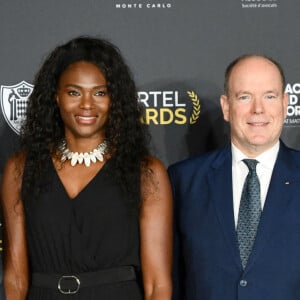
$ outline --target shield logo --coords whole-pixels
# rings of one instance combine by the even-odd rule
[[[24,81],[12,86],[7,86],[1,85],[1,91],[0,95],[1,105],[2,112],[6,121],[11,128],[15,133],[19,134],[21,125],[26,116],[27,101],[33,90],[33,86],[25,81]]]

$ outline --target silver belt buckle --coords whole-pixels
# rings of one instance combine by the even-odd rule
[[[71,276],[61,276],[58,282],[58,289],[60,293],[65,294],[76,294],[79,290],[80,286],[80,282],[79,278],[74,275],[69,275]],[[77,285],[76,289],[72,290],[68,289],[68,290],[63,289],[61,286],[61,285],[64,280],[73,280],[75,281]]]

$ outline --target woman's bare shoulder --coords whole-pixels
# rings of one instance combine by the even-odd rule
[[[170,184],[167,172],[165,167],[162,161],[157,158],[153,156],[149,156],[147,162],[148,162],[147,166],[144,171],[142,177],[142,193],[143,199],[151,199],[153,200],[169,197],[170,191]]]
[[[24,152],[18,152],[10,156],[7,160],[5,164],[5,167],[9,167],[10,168],[14,166],[20,166],[18,165],[24,166],[25,160],[25,156]]]
[[[8,158],[5,164],[3,172],[2,181],[3,184],[16,184],[20,186],[21,185],[21,181],[24,169],[25,161],[25,156],[23,152],[18,152]]]
[[[165,173],[166,171],[165,165],[164,164],[161,160],[154,156],[148,156],[147,159],[148,164],[147,167],[149,168],[146,168],[152,172],[152,173],[156,174],[160,174],[161,172]]]

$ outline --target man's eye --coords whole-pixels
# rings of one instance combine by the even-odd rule
[[[266,95],[265,98],[271,100],[276,98],[276,96],[271,94],[272,95]]]
[[[249,95],[242,95],[238,97],[238,99],[244,101],[242,100],[246,100],[250,99],[250,96]]]

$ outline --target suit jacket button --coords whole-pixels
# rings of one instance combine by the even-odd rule
[[[247,281],[245,280],[240,280],[240,286],[245,287],[247,286]]]

